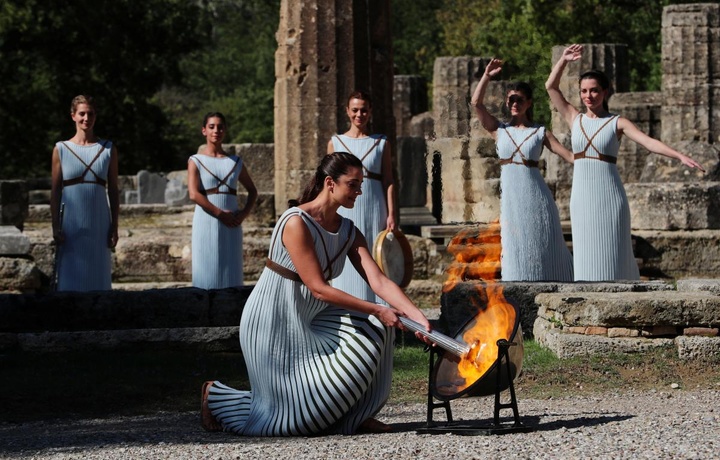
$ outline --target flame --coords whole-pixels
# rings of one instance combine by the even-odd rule
[[[498,354],[497,341],[501,339],[510,340],[516,323],[516,309],[504,297],[502,285],[496,283],[500,280],[501,257],[500,224],[496,221],[489,224],[484,231],[474,228],[466,229],[457,234],[448,245],[448,251],[454,255],[455,261],[447,267],[447,279],[443,286],[443,292],[448,292],[456,287],[458,283],[469,280],[482,280],[486,283],[478,283],[475,287],[477,295],[470,295],[468,301],[473,303],[479,313],[474,318],[474,324],[463,333],[463,341],[472,347],[470,353],[458,363],[457,372],[464,382],[457,387],[457,391],[462,391],[483,376],[497,360]]]
[[[500,257],[501,253],[500,230],[499,222],[495,221],[489,224],[486,230],[479,233],[474,227],[461,230],[449,243],[447,249],[454,256],[454,260],[446,269],[447,278],[443,286],[443,292],[451,291],[458,283],[468,280],[496,280],[500,278]]]

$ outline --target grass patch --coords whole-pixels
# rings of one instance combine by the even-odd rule
[[[200,387],[204,380],[217,379],[235,388],[248,389],[249,384],[242,356],[238,353],[172,351],[112,352],[85,351],[81,352],[44,354],[22,353],[0,354],[0,367],[2,374],[0,381],[0,422],[20,422],[32,420],[73,417],[103,417],[154,413],[158,411],[179,411],[196,410],[199,406]],[[669,389],[672,383],[677,383],[681,389],[720,388],[720,359],[705,361],[681,361],[673,349],[657,350],[641,354],[561,359],[532,341],[526,341],[522,374],[515,383],[519,398],[545,398],[578,394],[628,390]],[[390,403],[411,402],[425,403],[427,399],[429,354],[419,345],[402,344],[396,348]]]

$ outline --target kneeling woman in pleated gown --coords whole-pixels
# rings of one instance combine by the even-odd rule
[[[401,327],[398,316],[406,316],[431,329],[426,318],[397,285],[384,276],[370,255],[365,238],[352,222],[336,213],[339,207],[352,208],[360,197],[363,178],[362,164],[355,156],[345,153],[333,153],[323,158],[299,205],[288,210],[281,216],[273,232],[266,266],[244,308],[240,324],[240,342],[247,367],[251,390],[242,392],[215,381],[203,385],[202,422],[207,430],[223,430],[250,436],[282,436],[338,433],[351,434],[360,430],[386,431],[391,428],[373,418],[387,400],[391,383],[394,328]],[[376,292],[392,306],[388,307],[354,297],[331,286],[329,281],[339,275],[348,260]]]

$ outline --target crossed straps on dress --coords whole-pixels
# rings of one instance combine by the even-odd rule
[[[238,191],[226,182],[235,170],[235,168],[239,162],[239,158],[233,159],[231,158],[235,163],[233,167],[224,178],[220,178],[211,171],[201,162],[199,158],[195,157],[196,161],[214,178],[218,181],[218,186],[203,190],[205,195],[219,194],[236,195]],[[229,189],[226,191],[219,191],[220,186],[225,186]]]
[[[322,228],[310,217],[309,222],[314,225],[319,234],[322,243],[327,265],[323,272],[326,282],[333,278],[332,265],[344,252],[351,239],[352,233],[348,238],[335,256],[330,258],[326,245],[321,232]],[[292,281],[298,282],[302,282],[298,273],[275,262],[269,256],[266,261],[266,267],[283,277]],[[283,228],[288,219],[296,215],[301,216],[302,212],[298,211],[286,215],[281,221],[277,223],[278,228]],[[269,253],[272,255],[277,239],[281,237],[282,232],[278,232],[272,242]]]
[[[527,159],[523,154],[521,150],[522,145],[532,137],[536,134],[540,127],[535,128],[520,144],[517,144],[515,140],[506,127],[503,127],[508,137],[515,146],[515,150],[509,158],[499,160],[500,165],[513,164],[522,164],[528,167],[533,167],[538,168],[539,162],[535,160]],[[520,156],[520,161],[514,161],[517,154]]]
[[[381,181],[383,180],[382,174],[378,173],[372,172],[363,164],[363,169],[365,172],[364,177]],[[374,150],[383,138],[379,137],[375,141],[370,149],[360,158],[361,162]],[[332,136],[337,139],[340,143],[347,151],[349,153],[354,154],[340,138],[338,135]]]
[[[588,136],[583,126],[582,121],[583,114],[579,114],[578,122],[582,133],[587,140],[587,144],[582,152],[574,153],[574,159],[580,159],[584,158],[603,161],[608,163],[617,164],[617,157],[610,155],[606,155],[600,152],[599,149],[594,146],[592,142],[597,135],[614,119],[619,115],[615,115],[609,118],[592,136],[593,137]],[[587,156],[587,150],[591,147],[598,153],[598,157]]]
[[[85,166],[85,170],[81,174],[81,175],[72,179],[63,180],[62,185],[65,187],[78,184],[87,183],[96,184],[105,187],[107,181],[103,179],[92,169],[92,166],[106,148],[106,142],[101,144],[101,148],[89,164],[88,164],[63,141],[61,143]],[[89,172],[95,177],[95,180],[86,180],[84,176]]]

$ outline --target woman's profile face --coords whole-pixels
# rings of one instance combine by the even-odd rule
[[[371,112],[371,107],[369,101],[354,98],[349,101],[346,111],[352,125],[357,127],[364,128],[370,120]]]
[[[221,118],[217,117],[209,117],[205,125],[202,129],[202,133],[205,137],[208,143],[222,143],[226,132],[225,124]]]
[[[363,172],[361,168],[353,167],[349,167],[347,173],[340,176],[337,181],[333,180],[333,195],[340,205],[346,208],[353,208],[356,200],[362,193],[361,187],[363,180]]]
[[[520,91],[512,90],[508,92],[506,99],[506,104],[510,112],[511,116],[523,115],[530,108],[532,104],[532,100],[530,99],[523,93]]]
[[[583,103],[588,109],[598,108],[602,108],[603,102],[607,96],[607,89],[603,89],[600,84],[596,79],[588,78],[580,81],[580,96]]]
[[[76,124],[76,128],[83,130],[91,130],[93,127],[96,120],[96,115],[94,107],[84,103],[81,103],[76,106],[74,113],[71,114],[73,120]]]

